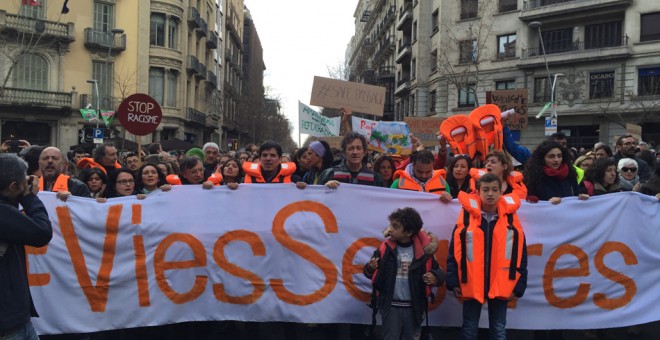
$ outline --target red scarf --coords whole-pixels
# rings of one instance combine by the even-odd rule
[[[556,177],[560,180],[564,180],[568,176],[569,172],[569,169],[566,163],[562,163],[562,165],[556,170],[544,165],[543,169],[545,174],[550,177]]]

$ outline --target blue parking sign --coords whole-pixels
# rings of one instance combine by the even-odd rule
[[[103,129],[99,128],[94,128],[93,131],[93,138],[104,138]]]

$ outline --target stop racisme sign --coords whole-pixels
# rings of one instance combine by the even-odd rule
[[[137,93],[129,96],[120,104],[117,113],[117,118],[125,129],[129,132],[135,135],[142,136],[147,135],[155,131],[162,119],[162,111],[160,105],[153,98],[146,94]]]

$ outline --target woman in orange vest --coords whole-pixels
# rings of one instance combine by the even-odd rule
[[[491,151],[486,157],[486,162],[485,169],[480,169],[474,168],[470,170],[471,181],[470,184],[472,190],[475,190],[475,181],[480,177],[487,173],[496,174],[502,182],[502,195],[514,194],[518,196],[521,200],[525,200],[527,196],[527,189],[523,181],[523,176],[520,172],[514,171],[509,157],[501,151]]]
[[[520,199],[515,195],[502,195],[502,181],[495,174],[486,174],[477,180],[475,194],[460,193],[458,198],[462,208],[450,242],[447,263],[447,276],[446,281],[447,289],[453,292],[457,299],[463,299],[463,321],[460,339],[477,339],[479,320],[483,304],[488,301],[490,339],[506,339],[506,322],[507,302],[512,299],[522,297],[526,289],[527,277],[527,257],[525,237],[516,211],[520,206]]]

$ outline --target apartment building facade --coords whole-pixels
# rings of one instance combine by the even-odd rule
[[[78,109],[88,107],[115,110],[123,99],[134,93],[147,93],[160,103],[163,113],[162,122],[155,133],[142,138],[143,143],[172,139],[180,139],[199,145],[207,141],[221,142],[226,108],[223,101],[226,72],[224,50],[239,50],[226,47],[224,5],[218,0],[168,0],[134,1],[101,0],[69,2],[67,13],[62,9],[62,1],[40,0],[38,6],[23,5],[19,2],[0,2],[0,77],[7,82],[0,83],[0,139],[27,139],[35,144],[59,146],[64,149],[83,143],[91,143],[91,131],[97,123],[84,121]],[[116,121],[105,129],[105,137],[136,141],[136,137],[125,132]],[[243,6],[241,1],[232,15],[242,15]],[[95,86],[91,80],[98,84],[98,101]]]
[[[224,42],[225,64],[223,78],[223,106],[224,108],[222,126],[222,135],[223,145],[228,145],[228,142],[234,139],[240,139],[241,131],[239,121],[239,117],[241,110],[241,98],[243,94],[242,89],[244,80],[242,67],[243,53],[244,5],[242,0],[225,0],[224,5],[224,27],[226,32]]]
[[[369,17],[382,2],[396,8],[396,86],[394,91],[395,119],[400,120],[408,116],[446,116],[469,113],[475,106],[486,103],[486,91],[510,89],[528,89],[528,126],[518,132],[521,143],[532,147],[544,138],[545,120],[533,118],[550,99],[554,75],[558,74],[554,96],[557,102],[558,130],[567,134],[572,145],[588,147],[597,141],[611,142],[614,137],[625,133],[625,123],[641,125],[644,139],[660,141],[660,16],[660,2],[649,0],[509,0],[487,1],[480,0],[432,1],[404,0],[361,1],[355,18],[370,10]],[[366,24],[356,21],[356,34],[349,49],[353,55],[365,49],[359,43],[365,30]],[[358,75],[359,65],[352,62],[351,69],[359,81],[370,81]]]

